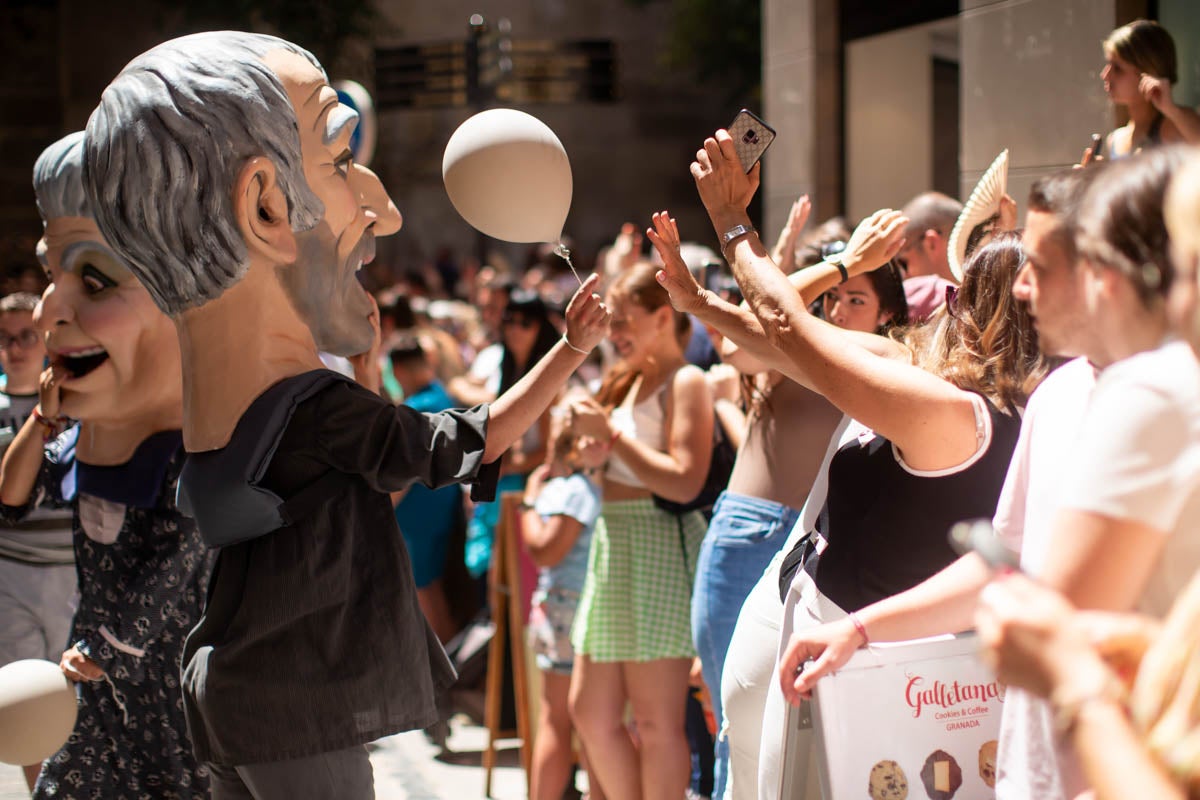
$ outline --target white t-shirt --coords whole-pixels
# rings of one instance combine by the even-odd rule
[[[1074,464],[1086,406],[1096,381],[1095,369],[1081,357],[1063,365],[1046,378],[1030,397],[993,522],[996,532],[1011,547],[1020,549],[1022,568],[1034,576],[1041,572],[1053,527],[1052,522],[1062,502],[1062,477]],[[1085,789],[1078,766],[1069,759],[1060,757],[1055,748],[1053,718],[1047,702],[1014,687],[1007,692],[1002,714],[997,765],[996,800],[1064,800]]]
[[[1140,522],[1163,531],[1164,550],[1137,603],[1138,610],[1161,617],[1200,566],[1200,368],[1186,343],[1171,342],[1111,365],[1097,378],[1084,414],[1078,396],[1085,391],[1086,372],[1080,367],[1054,381],[1071,363],[1052,375],[1034,395],[1035,400],[1049,386],[1049,400],[1036,410],[1038,423],[1030,449],[1030,474],[1052,476],[1025,481],[1036,490],[1026,497],[1022,562],[1036,574],[1042,565],[1053,525],[1045,524],[1065,508]],[[1006,695],[998,757],[997,798],[1070,798],[1087,787],[1074,760],[1056,749],[1049,705],[1015,689]],[[1059,445],[1057,460],[1053,449],[1040,447],[1043,434]],[[1065,427],[1079,431],[1074,443],[1064,439]],[[1055,504],[1053,488],[1061,497]],[[1015,456],[1013,470],[1020,470]]]
[[[1164,549],[1136,605],[1140,612],[1162,618],[1200,567],[1200,366],[1188,344],[1174,341],[1123,360],[1104,370],[1098,379],[1083,422],[1083,435],[1077,451],[1077,468],[1066,473],[1062,507],[1142,523],[1165,535]]]

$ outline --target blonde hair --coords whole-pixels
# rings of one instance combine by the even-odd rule
[[[896,338],[909,349],[914,364],[946,380],[961,389],[981,394],[1000,409],[1011,412],[1024,405],[1029,395],[1046,373],[1046,365],[1038,348],[1035,328],[1025,304],[1014,300],[1011,289],[1017,273],[1026,260],[1018,237],[1015,233],[1003,233],[973,254],[964,269],[964,280],[950,309],[943,308],[927,324],[896,333]]]
[[[1177,60],[1175,44],[1169,32],[1156,22],[1148,20],[1137,20],[1112,31],[1102,44],[1107,55],[1115,55],[1141,72],[1159,78],[1165,78],[1173,84],[1177,82]]]

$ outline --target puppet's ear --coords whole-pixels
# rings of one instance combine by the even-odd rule
[[[268,157],[249,158],[238,173],[233,190],[233,208],[236,222],[251,255],[266,259],[275,264],[292,264],[297,258],[296,237],[289,224],[287,199],[277,179],[277,167]]]

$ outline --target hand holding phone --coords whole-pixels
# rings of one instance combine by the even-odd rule
[[[1100,155],[1103,142],[1103,137],[1099,134],[1093,133],[1089,147],[1085,151],[1084,155],[1080,163],[1082,166],[1086,166],[1097,160]]]
[[[733,141],[735,149],[745,172],[749,173],[776,137],[776,131],[752,112],[743,108],[737,115],[727,129]]]

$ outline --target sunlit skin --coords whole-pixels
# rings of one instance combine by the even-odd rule
[[[325,206],[322,221],[312,230],[297,234],[300,269],[281,270],[280,275],[298,312],[312,329],[319,348],[346,356],[365,351],[373,340],[374,332],[368,317],[375,309],[355,273],[375,256],[374,237],[390,235],[400,229],[403,220],[374,172],[355,163],[349,146],[357,121],[319,71],[301,55],[281,50],[268,54],[263,60],[280,79],[296,112],[306,184]]]
[[[123,262],[108,248],[93,220],[86,218],[53,218],[48,221],[37,253],[50,282],[33,317],[45,336],[51,366],[59,376],[60,414],[83,421],[88,434],[80,438],[80,456],[84,461],[93,449],[96,426],[119,429],[148,426],[148,431],[180,427],[182,386],[179,349],[173,324],[157,307]],[[134,435],[121,445],[111,441],[97,459],[107,463],[124,449],[129,453],[145,438]]]
[[[1138,89],[1141,73],[1134,67],[1112,52],[1105,52],[1106,61],[1101,73],[1102,82],[1106,93],[1113,102],[1119,105],[1128,105],[1142,101],[1142,97]]]
[[[1038,334],[1040,347],[1045,354],[1068,357],[1083,354],[1086,343],[1080,340],[1086,329],[1086,305],[1084,301],[1084,271],[1076,267],[1058,239],[1061,223],[1057,216],[1030,209],[1021,241],[1027,260],[1016,276],[1012,291],[1017,300],[1027,303]]]
[[[42,334],[35,328],[32,311],[11,311],[0,314],[0,338],[7,342],[7,346],[0,346],[0,363],[5,375],[5,390],[10,394],[31,394],[37,392],[39,379],[44,366],[46,352]]]
[[[869,278],[865,275],[857,275],[826,292],[822,298],[823,310],[826,319],[841,328],[868,333],[874,333],[891,318],[891,313],[882,310],[879,298]]]
[[[672,336],[673,311],[670,306],[664,306],[652,312],[645,309],[628,297],[610,294],[606,301],[613,314],[610,329],[609,340],[613,345],[618,356],[632,367],[637,368],[644,364],[654,351],[654,342],[665,329]]]

